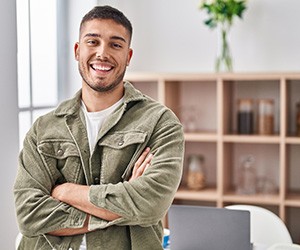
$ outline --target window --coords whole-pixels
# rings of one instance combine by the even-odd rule
[[[18,89],[20,146],[25,136],[31,125],[37,117],[53,109],[58,104],[58,85],[57,52],[57,0],[17,0],[17,19],[18,41]]]

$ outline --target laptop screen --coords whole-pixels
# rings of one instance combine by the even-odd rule
[[[250,211],[233,210],[222,208],[198,206],[172,205],[168,214],[168,218],[170,233],[170,249],[173,250],[251,250],[250,237]]]

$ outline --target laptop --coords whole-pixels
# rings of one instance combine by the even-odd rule
[[[168,213],[168,220],[170,232],[170,249],[173,250],[248,250],[252,249],[250,241],[250,212],[248,211],[225,209],[227,208],[206,207],[202,206],[172,205]]]

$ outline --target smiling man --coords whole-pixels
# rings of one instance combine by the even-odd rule
[[[41,249],[120,250],[124,249],[145,250],[162,249],[162,220],[171,204],[181,179],[184,144],[182,126],[176,117],[169,109],[141,93],[123,78],[133,54],[131,47],[132,27],[130,21],[117,9],[107,6],[97,6],[84,16],[81,23],[79,40],[74,47],[75,54],[82,80],[82,88],[73,99],[64,102],[55,110],[37,119],[27,134],[19,158],[19,167],[14,189],[17,217],[20,230],[23,236],[19,248],[28,250]]]

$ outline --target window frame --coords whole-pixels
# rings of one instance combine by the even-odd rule
[[[32,33],[31,29],[32,25],[31,2],[35,0],[27,0],[26,6],[26,10],[20,10],[23,11],[27,11],[27,13],[24,12],[28,20],[26,24],[20,22],[22,21],[17,21],[17,34],[19,34],[18,29],[24,29],[24,25],[25,26],[28,46],[26,53],[29,56],[23,61],[18,57],[18,91],[20,92],[20,84],[22,84],[19,74],[21,61],[24,63],[26,61],[25,65],[21,65],[27,68],[28,71],[26,77],[28,76],[28,80],[24,80],[26,90],[27,90],[29,97],[25,102],[26,103],[23,107],[20,103],[20,96],[22,93],[19,93],[18,100],[19,128],[19,144],[21,149],[24,137],[26,133],[35,120],[35,113],[45,113],[49,111],[54,109],[57,105],[64,97],[66,92],[62,84],[65,80],[66,73],[63,72],[63,65],[66,65],[66,61],[65,57],[59,57],[65,49],[63,42],[59,39],[62,35],[66,37],[68,35],[63,32],[65,29],[60,24],[66,24],[65,16],[64,14],[66,11],[66,5],[65,1],[53,0],[49,1],[55,1],[56,35],[55,41],[56,45],[56,57],[55,62],[56,76],[53,77],[57,80],[54,84],[56,84],[56,97],[53,104],[45,105],[40,105],[34,104],[33,95],[34,97],[33,88],[32,49],[32,39],[31,41]],[[25,119],[25,123],[21,118],[22,114],[27,115],[29,114],[29,118]],[[17,7],[17,20],[19,17],[20,13],[18,13],[19,8]],[[16,6],[19,1],[26,1],[26,0],[16,0]],[[19,40],[18,42],[18,50],[20,54],[19,47]]]

